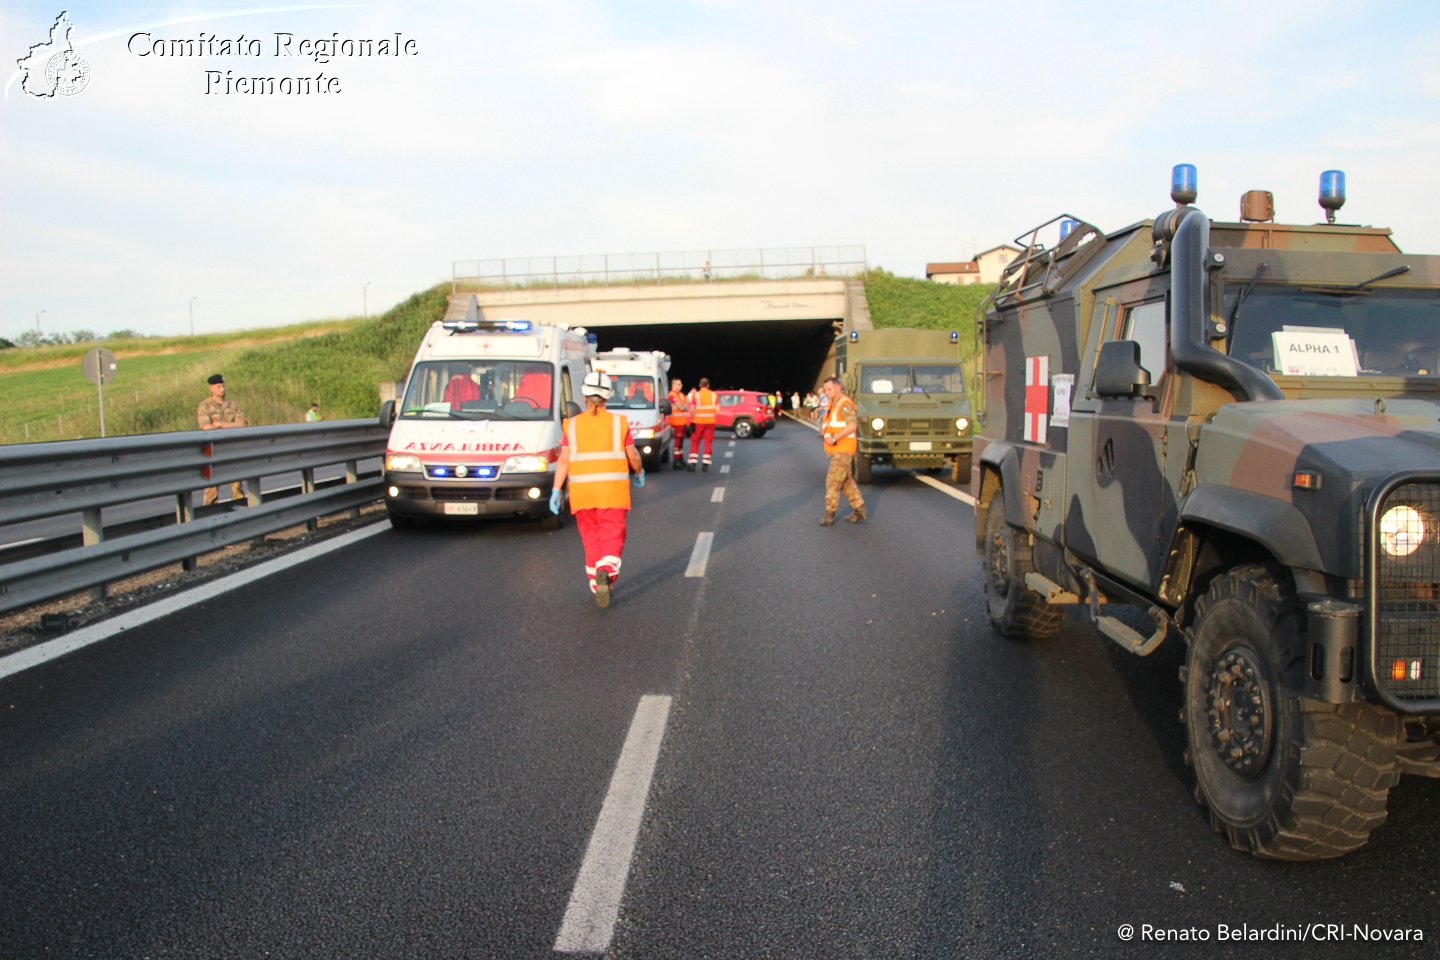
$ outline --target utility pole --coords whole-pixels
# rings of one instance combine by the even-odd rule
[[[368,287],[371,283],[367,281],[362,288],[362,294],[364,306],[364,315],[367,320],[368,318]]]
[[[193,305],[198,296],[191,296],[189,303],[190,336],[193,337],[195,335],[194,320],[194,312]]]
[[[41,332],[41,327],[40,316],[47,311],[43,309],[36,313],[36,332],[38,336]]]

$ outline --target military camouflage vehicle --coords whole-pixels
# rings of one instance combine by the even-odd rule
[[[932,469],[948,466],[957,483],[971,474],[972,411],[965,391],[959,332],[897,328],[853,330],[835,340],[836,374],[856,404],[859,433],[854,469],[858,483],[871,483],[872,465],[887,464],[902,468]]]
[[[1385,819],[1387,795],[1402,773],[1440,776],[1440,258],[1404,255],[1386,230],[1333,223],[1344,198],[1343,173],[1322,174],[1320,201],[1329,222],[1312,225],[1275,224],[1271,195],[1254,190],[1242,199],[1240,222],[1212,222],[1195,206],[1194,167],[1180,166],[1171,192],[1177,208],[1108,235],[1076,218],[1057,218],[1028,235],[1027,252],[1006,271],[982,324],[984,403],[976,446],[977,536],[990,618],[1002,635],[1038,638],[1056,634],[1065,604],[1083,604],[1102,633],[1134,654],[1149,654],[1170,634],[1182,635],[1188,648],[1180,677],[1188,748],[1198,799],[1233,846],[1263,857],[1300,860],[1335,857],[1361,846]],[[1139,631],[1103,605],[1128,602],[1147,612],[1151,625]]]

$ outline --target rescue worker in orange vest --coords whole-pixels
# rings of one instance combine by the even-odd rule
[[[827,409],[821,420],[821,436],[829,463],[825,479],[825,511],[820,522],[821,527],[833,525],[842,491],[852,507],[852,513],[846,518],[849,523],[858,523],[867,520],[867,513],[859,488],[851,474],[851,467],[858,448],[857,432],[858,428],[856,407],[852,399],[844,393],[841,381],[833,376],[823,383],[823,390],[828,401]]]
[[[711,389],[707,378],[700,378],[698,389],[691,392],[690,401],[693,430],[687,468],[693,472],[698,459],[701,464],[702,471],[708,471],[711,461],[713,442],[718,406],[718,395]]]
[[[562,489],[569,483],[569,504],[583,543],[587,578],[597,606],[605,608],[610,605],[613,585],[620,571],[627,530],[627,515],[631,507],[630,484],[643,488],[646,479],[641,458],[631,436],[625,416],[607,411],[604,405],[613,393],[612,381],[606,373],[593,372],[586,375],[581,389],[588,406],[584,413],[565,419],[549,505],[552,513],[559,515]]]
[[[672,459],[673,469],[678,470],[684,468],[684,451],[685,431],[690,419],[690,407],[688,399],[683,390],[683,384],[679,377],[671,380],[671,388],[667,398],[671,405],[671,411],[667,418],[667,423],[672,427],[674,434],[674,449]]]

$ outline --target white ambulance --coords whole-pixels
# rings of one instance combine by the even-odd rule
[[[548,507],[564,417],[579,412],[581,385],[595,350],[594,338],[582,329],[534,324],[526,320],[487,320],[436,321],[426,333],[413,362],[401,399],[382,404],[379,421],[391,429],[384,462],[385,499],[391,525],[402,529],[426,518],[531,517],[558,524]]]
[[[667,422],[670,357],[662,351],[638,352],[622,347],[595,354],[591,361],[591,367],[610,376],[613,386],[612,398],[605,404],[610,411],[623,413],[628,421],[632,437],[647,467],[653,469],[669,459],[673,448],[674,430]]]

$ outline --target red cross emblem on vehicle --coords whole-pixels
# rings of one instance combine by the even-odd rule
[[[1042,444],[1046,443],[1049,406],[1049,397],[1048,356],[1026,357],[1026,371],[1024,409],[1024,441]]]

